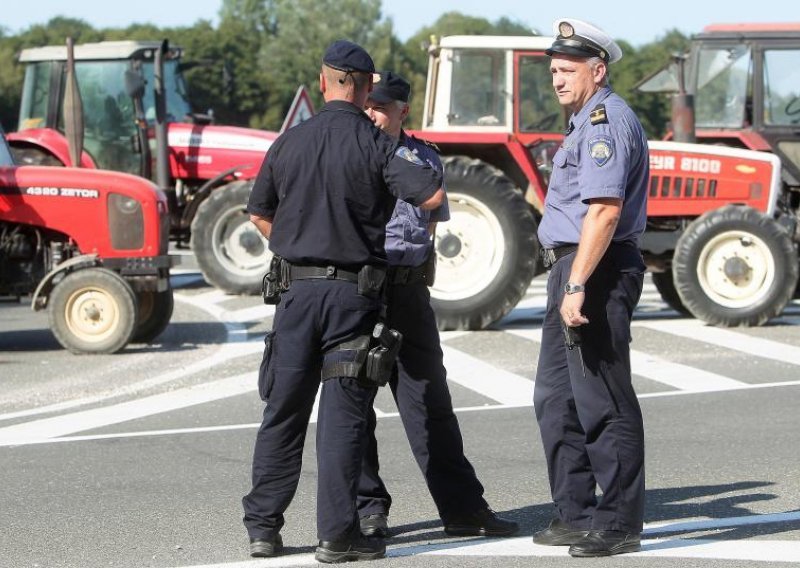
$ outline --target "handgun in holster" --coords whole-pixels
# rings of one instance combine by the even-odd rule
[[[384,323],[378,322],[374,328],[372,335],[373,339],[377,340],[377,345],[370,348],[367,358],[366,365],[366,376],[369,381],[379,386],[385,385],[391,378],[396,360],[402,343],[402,335],[399,331],[389,328]]]
[[[280,299],[280,293],[284,290],[282,272],[283,259],[277,255],[273,255],[269,268],[262,280],[262,295],[264,303],[270,305],[278,304]]]

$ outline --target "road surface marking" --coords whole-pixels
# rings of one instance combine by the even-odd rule
[[[505,371],[456,349],[443,345],[444,361],[449,381],[460,385],[508,407],[523,406],[530,406],[533,395],[533,382],[527,378]]]
[[[775,341],[761,338],[725,329],[709,326],[698,320],[688,319],[656,322],[634,322],[634,327],[642,327],[712,345],[776,361],[784,362],[794,365],[800,365],[800,348]]]
[[[706,538],[685,539],[680,537],[647,539],[649,535],[684,531],[713,530],[741,526],[749,526],[800,521],[800,513],[793,512],[695,521],[680,520],[654,525],[645,525],[641,552],[625,554],[623,558],[689,558],[762,562],[778,562],[795,563],[800,562],[800,542],[795,540],[788,541],[751,539],[733,540]],[[392,546],[390,539],[386,557],[395,558],[424,556],[477,557],[569,557],[567,547],[552,547],[535,545],[527,535],[514,538],[457,540],[419,545]],[[318,565],[311,553],[281,556],[269,559],[190,566],[185,568],[264,568]]]
[[[631,349],[631,364],[634,375],[640,376],[672,387],[684,391],[696,393],[703,392],[715,392],[745,388],[751,386],[746,383],[734,380],[724,376],[685,365],[674,363],[656,356]],[[541,329],[506,329],[504,332],[537,342],[541,342],[542,333]]]

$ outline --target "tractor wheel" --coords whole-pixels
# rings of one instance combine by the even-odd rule
[[[49,318],[51,329],[60,344],[73,353],[107,354],[116,352],[124,348],[132,338],[136,324],[137,303],[135,294],[127,282],[116,273],[102,268],[88,268],[69,273],[55,285],[49,299]]]
[[[664,272],[651,272],[653,282],[663,301],[672,309],[683,315],[691,315],[682,302],[675,286],[672,270]]]
[[[145,291],[137,294],[138,305],[137,324],[131,342],[144,343],[150,343],[165,330],[171,318],[174,306],[173,290],[169,289],[162,292]]]
[[[788,232],[770,218],[749,207],[729,205],[706,213],[691,223],[678,241],[673,261],[673,275],[680,299],[693,316],[713,325],[728,326],[757,326],[780,314],[791,299],[798,280],[798,261],[797,252]]]
[[[524,295],[535,273],[539,247],[536,234],[537,226],[530,206],[526,203],[520,190],[498,169],[482,161],[461,156],[443,158],[451,219],[437,227],[436,241],[437,267],[435,283],[431,289],[432,302],[440,330],[475,330],[484,328],[508,314]]]
[[[216,189],[200,204],[191,226],[191,246],[206,281],[225,292],[233,294],[256,294],[260,292],[262,279],[268,267],[271,256],[267,241],[250,221],[246,206],[252,186],[252,181],[237,181]]]

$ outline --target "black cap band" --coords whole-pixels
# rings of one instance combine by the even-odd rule
[[[609,62],[609,53],[589,40],[578,35],[574,35],[569,38],[563,38],[559,36],[545,52],[549,57],[556,53],[560,53],[580,57],[598,57],[607,63]]]

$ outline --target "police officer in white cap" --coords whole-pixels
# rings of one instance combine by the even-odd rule
[[[644,435],[641,411],[632,385],[630,363],[631,317],[642,291],[644,265],[637,243],[645,227],[647,186],[649,173],[648,146],[642,126],[631,109],[608,85],[609,65],[621,59],[621,49],[605,32],[583,21],[564,18],[554,22],[555,39],[549,50],[554,90],[561,105],[572,112],[566,136],[553,161],[554,165],[538,235],[546,264],[550,267],[547,310],[542,328],[542,340],[534,391],[534,404],[548,467],[550,485],[555,511],[549,527],[533,535],[534,543],[545,545],[570,545],[569,554],[581,557],[607,556],[639,550],[644,508]]]

